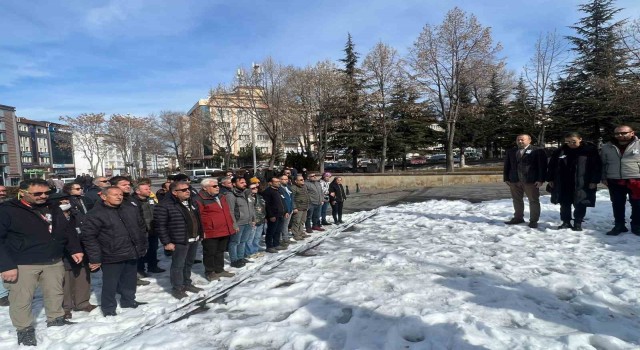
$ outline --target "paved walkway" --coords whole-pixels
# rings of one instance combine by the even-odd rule
[[[344,213],[350,213],[362,210],[370,210],[378,207],[406,203],[421,202],[434,199],[438,200],[466,200],[474,203],[491,200],[510,198],[509,190],[507,185],[503,183],[492,183],[488,184],[479,184],[459,185],[439,187],[430,187],[418,189],[409,189],[370,191],[365,191],[358,193],[351,193],[344,205]]]

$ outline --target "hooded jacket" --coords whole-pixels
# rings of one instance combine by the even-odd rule
[[[619,148],[611,142],[609,142],[603,145],[601,151],[601,156],[603,168],[603,179],[633,179],[640,178],[640,143],[639,138],[635,137],[626,147],[624,153],[621,154]]]

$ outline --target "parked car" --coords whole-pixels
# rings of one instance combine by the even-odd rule
[[[203,169],[194,169],[186,170],[182,172],[189,176],[192,182],[199,183],[203,178],[210,177],[215,177],[220,176],[225,174],[225,171],[223,169],[215,168],[205,168]]]

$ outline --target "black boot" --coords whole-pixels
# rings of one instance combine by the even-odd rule
[[[30,346],[37,346],[37,340],[35,334],[35,330],[33,327],[29,327],[22,330],[17,331],[18,345],[23,344],[21,345]]]
[[[574,220],[573,230],[576,231],[582,231],[582,225],[581,227],[582,221],[576,220]]]
[[[626,227],[624,223],[620,224],[616,223],[614,227],[609,231],[606,234],[606,235],[615,236],[619,235],[621,233],[628,232],[628,228]]]
[[[573,228],[573,227],[570,222],[571,221],[563,221],[563,223],[559,226],[557,228],[558,230],[565,229],[569,229]]]

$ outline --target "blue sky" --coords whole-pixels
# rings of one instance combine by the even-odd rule
[[[126,113],[143,116],[165,110],[188,111],[199,98],[204,98],[212,86],[230,82],[236,69],[269,56],[282,63],[302,66],[326,59],[336,61],[341,58],[348,31],[352,35],[361,58],[380,40],[405,54],[426,24],[439,25],[447,11],[456,6],[477,16],[482,25],[492,27],[494,39],[502,44],[508,67],[518,74],[531,55],[536,38],[540,33],[556,29],[563,34],[573,34],[568,27],[578,20],[577,6],[586,0],[453,0],[291,1],[121,0],[87,1],[1,0],[0,5],[0,104],[16,107],[18,116],[39,120],[57,121],[60,115],[76,115],[83,112]],[[640,0],[618,0],[617,6],[624,8],[620,18],[637,18],[640,13]]]

